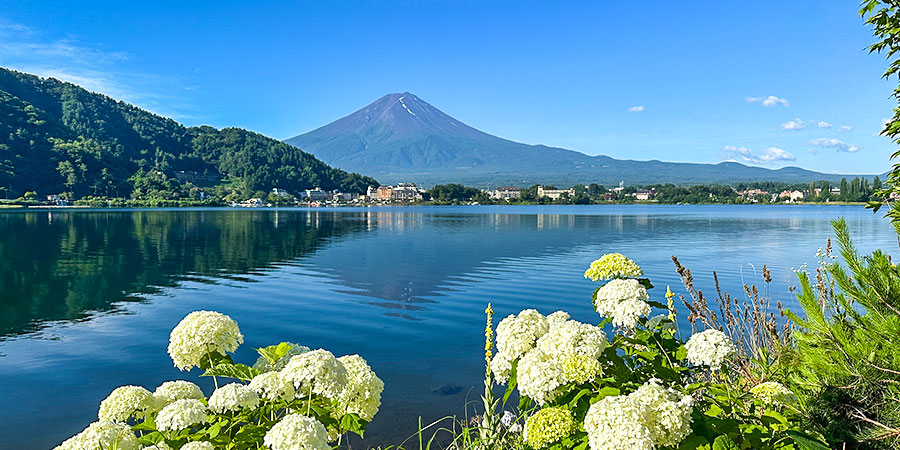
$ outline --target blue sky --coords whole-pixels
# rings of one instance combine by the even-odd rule
[[[0,0],[0,66],[69,80],[192,125],[239,126],[282,139],[313,129],[350,113],[389,92],[410,91],[454,117],[491,134],[526,143],[539,143],[619,158],[706,162],[733,160],[766,167],[798,166],[826,172],[875,173],[887,170],[893,145],[878,133],[894,105],[889,96],[894,82],[880,79],[886,61],[864,49],[874,39],[857,14],[858,5],[852,1],[657,2],[482,1],[212,2],[44,2]]]

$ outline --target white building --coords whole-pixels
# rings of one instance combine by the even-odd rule
[[[518,200],[521,196],[521,189],[514,187],[500,187],[495,190],[491,191],[487,191],[487,193],[491,199],[509,201],[514,200]]]
[[[575,192],[574,187],[566,190],[554,189],[544,189],[540,184],[537,188],[537,194],[538,198],[545,197],[552,199],[557,199],[561,198],[564,194],[568,194],[569,197],[575,197]]]

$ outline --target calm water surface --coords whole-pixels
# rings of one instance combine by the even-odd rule
[[[724,290],[739,294],[743,282],[757,282],[762,264],[768,264],[773,273],[773,297],[795,306],[787,287],[796,283],[792,268],[815,263],[815,252],[831,234],[830,219],[845,216],[861,251],[883,248],[896,255],[897,239],[888,223],[859,207],[793,206],[581,206],[573,207],[411,207],[350,209],[13,211],[0,214],[0,448],[48,449],[94,420],[99,402],[119,384],[139,384],[151,389],[169,379],[191,379],[211,393],[212,381],[174,369],[166,353],[168,333],[183,316],[194,310],[211,308],[236,318],[247,340],[235,355],[238,361],[255,361],[254,348],[287,340],[340,354],[360,353],[386,383],[382,409],[370,426],[365,445],[396,444],[415,431],[417,421],[461,413],[466,400],[481,395],[483,307],[491,301],[499,317],[533,306],[545,314],[564,308],[577,320],[598,322],[589,300],[594,286],[581,275],[591,260],[607,252],[622,252],[636,260],[658,287],[650,293],[660,301],[666,285],[683,292],[670,258],[674,254],[694,272],[696,287],[712,291],[712,270],[717,270]]]

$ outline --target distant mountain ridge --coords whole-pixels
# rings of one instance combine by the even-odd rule
[[[328,164],[346,170],[364,172],[385,182],[411,181],[426,185],[453,182],[485,187],[493,187],[506,184],[523,186],[539,183],[567,186],[594,182],[610,185],[623,181],[628,184],[672,183],[677,184],[725,183],[764,181],[803,182],[818,180],[838,181],[846,175],[825,174],[796,167],[787,167],[775,170],[728,162],[716,164],[678,163],[655,161],[620,160],[605,156],[589,156],[576,151],[542,145],[529,145],[497,137],[478,130],[448,115],[411,93],[405,92],[386,95],[357,111],[322,127],[286,140],[290,144],[308,151]]]

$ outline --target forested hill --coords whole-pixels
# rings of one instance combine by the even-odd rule
[[[20,196],[26,191],[36,191],[39,195],[67,192],[77,198],[88,195],[140,198],[181,198],[197,195],[198,188],[176,177],[182,170],[195,178],[222,185],[217,189],[239,194],[270,190],[277,187],[293,191],[316,187],[363,193],[368,185],[378,185],[374,179],[330,167],[310,154],[283,142],[239,128],[186,127],[171,119],[165,118],[101,94],[93,93],[73,84],[0,68],[0,189],[8,190],[8,197]]]

